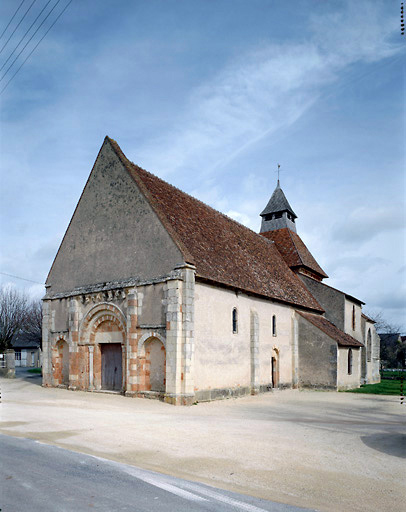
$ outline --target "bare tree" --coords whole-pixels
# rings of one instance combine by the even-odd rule
[[[39,343],[42,348],[42,302],[38,299],[33,299],[27,306],[26,320],[23,328],[25,333],[28,338]]]
[[[391,323],[386,320],[382,311],[377,312],[373,313],[367,312],[367,316],[371,318],[375,321],[375,327],[377,332],[380,333],[391,334],[400,333],[401,329],[400,325]]]
[[[387,368],[404,368],[406,360],[406,343],[402,338],[400,325],[393,324],[387,321],[382,312],[371,313],[366,314],[375,321],[375,327],[377,332],[380,336],[380,358],[382,367]]]
[[[0,289],[0,352],[2,352],[9,348],[12,340],[18,331],[24,328],[26,321],[28,300],[25,294],[11,287],[4,287]]]

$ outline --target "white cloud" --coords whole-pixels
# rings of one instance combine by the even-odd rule
[[[339,81],[346,68],[355,63],[378,61],[395,54],[400,48],[390,43],[389,39],[396,27],[384,13],[385,5],[377,2],[348,2],[342,11],[312,17],[313,38],[303,43],[267,44],[246,53],[231,63],[212,80],[201,85],[190,95],[188,106],[168,132],[156,139],[138,153],[146,168],[159,169],[165,176],[173,172],[200,170],[200,173],[206,174],[229,162],[244,150],[262,138],[291,125],[303,115],[318,98],[326,84]],[[156,147],[161,148],[157,154]]]
[[[351,212],[339,221],[341,222],[333,227],[333,237],[338,240],[353,244],[359,244],[373,238],[381,233],[396,230],[401,230],[404,226],[404,221],[398,207],[391,206],[371,207],[361,206],[351,211]]]

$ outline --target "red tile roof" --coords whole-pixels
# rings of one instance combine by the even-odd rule
[[[305,267],[311,270],[323,278],[327,278],[328,276],[318,264],[299,236],[288,228],[284,228],[261,233],[261,235],[275,242],[276,246],[287,264],[291,267]]]
[[[119,158],[146,197],[167,230],[181,251],[186,261],[195,265],[197,277],[291,304],[318,311],[324,311],[301,281],[289,268],[272,242],[194,198],[137,166],[127,159],[115,141],[107,138]]]
[[[295,311],[331,338],[336,341],[339,346],[346,347],[364,347],[363,343],[360,342],[351,336],[345,333],[339,329],[332,323],[323,316],[309,313],[305,313],[300,311]]]

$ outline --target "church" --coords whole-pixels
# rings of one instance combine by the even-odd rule
[[[160,399],[175,405],[188,405],[198,402],[270,391],[276,388],[305,388],[337,390],[359,387],[363,383],[379,382],[379,340],[372,320],[362,313],[363,301],[323,283],[327,276],[296,232],[296,215],[279,184],[261,214],[262,221],[260,234],[251,230],[137,166],[127,159],[116,142],[106,136],[48,275],[43,303],[43,385],[68,387],[73,390],[120,393],[130,396]]]

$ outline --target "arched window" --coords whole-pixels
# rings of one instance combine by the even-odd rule
[[[367,353],[367,361],[370,362],[372,358],[372,346],[371,333],[371,329],[368,330],[367,339],[367,345],[366,349]]]
[[[272,335],[275,336],[277,335],[276,326],[276,317],[274,314],[272,317]]]
[[[353,304],[352,313],[352,329],[355,330],[356,324],[355,310],[355,306]]]
[[[233,333],[237,333],[238,331],[238,317],[237,308],[234,308],[232,312],[232,327]]]
[[[348,374],[351,375],[352,373],[352,362],[353,362],[352,358],[353,358],[352,354],[352,350],[350,347],[348,350]]]

